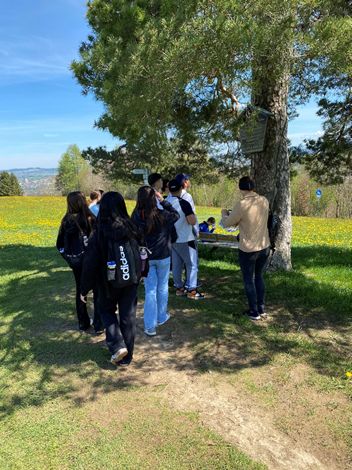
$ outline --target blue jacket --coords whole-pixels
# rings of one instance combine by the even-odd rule
[[[215,229],[215,228],[210,229],[210,228],[209,224],[205,221],[204,221],[200,224],[199,225],[199,231],[203,233],[213,233]]]

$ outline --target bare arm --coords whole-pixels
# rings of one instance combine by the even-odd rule
[[[193,226],[196,225],[197,221],[197,219],[195,215],[196,214],[192,214],[187,216],[186,215],[186,219],[188,223],[189,224]]]

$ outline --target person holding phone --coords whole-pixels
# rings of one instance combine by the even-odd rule
[[[224,228],[239,226],[240,233],[239,238],[239,260],[249,309],[244,313],[252,320],[256,321],[266,316],[264,303],[265,293],[265,286],[263,277],[263,273],[266,266],[270,251],[270,242],[267,224],[269,213],[269,204],[266,198],[256,193],[254,181],[248,176],[244,176],[239,181],[239,187],[242,199],[234,206],[233,210],[223,209],[221,223]]]

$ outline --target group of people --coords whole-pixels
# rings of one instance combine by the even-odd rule
[[[135,207],[130,217],[123,196],[117,192],[92,191],[90,206],[80,191],[71,192],[67,197],[67,211],[61,222],[56,247],[72,269],[76,284],[76,308],[79,330],[86,331],[93,326],[96,334],[106,333],[106,342],[111,354],[111,363],[121,366],[129,365],[133,357],[136,324],[137,290],[140,279],[144,277],[145,296],[144,309],[144,334],[155,337],[158,327],[163,325],[171,318],[168,309],[169,277],[171,268],[176,295],[191,300],[200,300],[205,298],[198,285],[198,255],[197,238],[200,229],[192,196],[189,192],[191,178],[185,174],[179,174],[167,184],[168,195],[162,195],[166,189],[161,175],[153,172],[148,179],[149,184],[139,188]],[[223,227],[240,226],[240,263],[250,310],[245,313],[254,321],[265,315],[263,271],[269,254],[270,241],[267,233],[268,201],[254,192],[254,184],[250,178],[245,177],[240,180],[240,189],[244,198],[230,212],[225,209],[221,212]],[[92,325],[87,310],[87,294],[93,290],[94,314]],[[202,230],[210,232],[215,228],[215,219],[209,218]]]

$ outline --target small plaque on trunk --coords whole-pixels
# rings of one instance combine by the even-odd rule
[[[273,114],[269,112],[260,108],[251,107],[246,110],[247,116],[245,119],[244,123],[240,129],[240,141],[243,153],[245,154],[249,154],[263,151],[264,148],[266,131],[268,118]],[[250,116],[255,112],[255,116]]]

